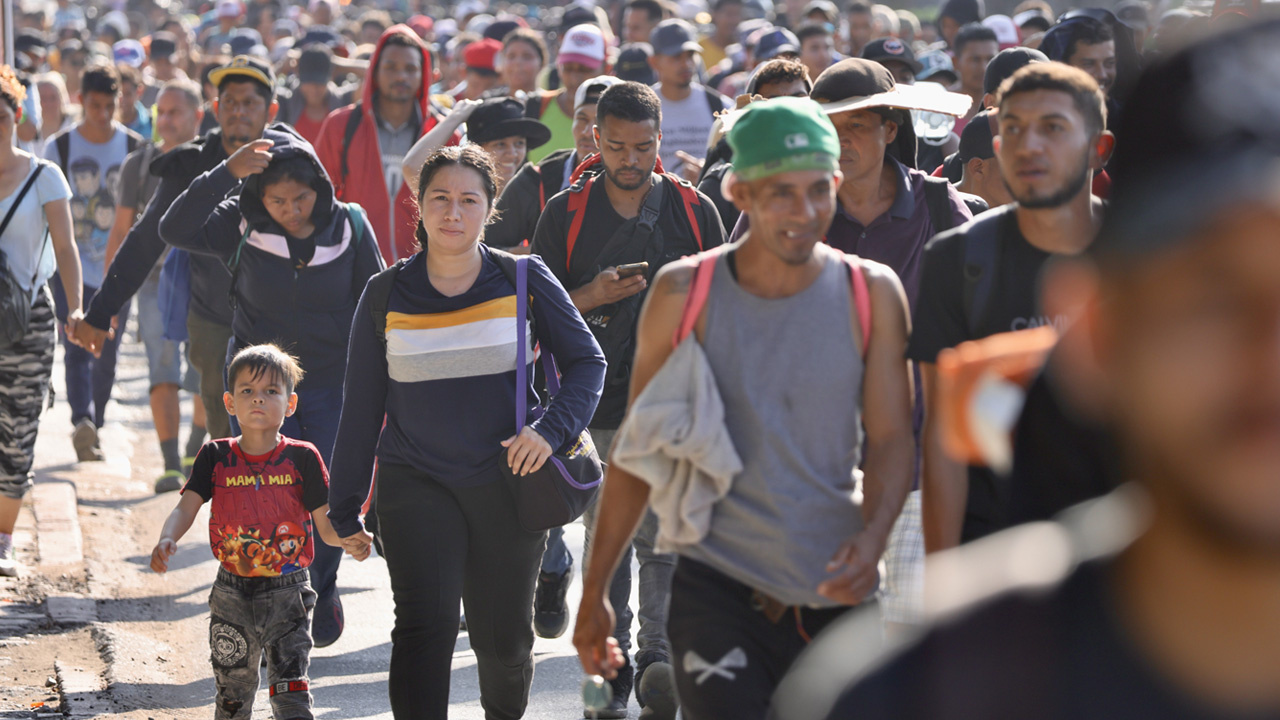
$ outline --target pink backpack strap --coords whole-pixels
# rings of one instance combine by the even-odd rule
[[[866,358],[870,340],[872,319],[871,304],[868,286],[861,260],[857,256],[846,255],[845,259],[849,266],[850,270],[853,300],[862,336],[862,356]]]
[[[694,270],[694,275],[682,314],[680,323],[673,338],[673,348],[679,345],[694,330],[699,316],[706,303],[711,287],[711,283],[719,253],[701,256]]]

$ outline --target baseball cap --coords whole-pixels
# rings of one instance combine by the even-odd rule
[[[144,48],[140,42],[131,38],[118,41],[113,46],[113,60],[117,63],[125,64],[135,68],[141,68],[146,56]]]
[[[984,72],[983,91],[987,94],[994,94],[1005,80],[1026,65],[1039,62],[1049,62],[1049,58],[1043,53],[1035,49],[1023,47],[1016,47],[1003,50],[996,54]]]
[[[599,27],[591,24],[583,24],[572,27],[565,35],[558,57],[558,62],[575,62],[596,69],[602,67],[605,59],[606,49],[604,37]]]
[[[1013,17],[1014,23],[1020,28],[1029,30],[1033,32],[1043,32],[1049,29],[1052,25],[1053,19],[1049,16],[1040,8],[1034,8],[1019,13]]]
[[[274,92],[275,86],[275,76],[270,64],[264,60],[246,55],[238,55],[228,63],[210,72],[209,77],[209,82],[216,87],[220,87],[225,79],[233,76],[246,77],[263,84]]]
[[[973,117],[964,128],[961,134],[957,155],[962,164],[973,158],[986,160],[994,157],[992,124],[993,120],[991,110],[984,110]]]
[[[879,107],[896,108],[934,112],[960,117],[967,113],[973,101],[968,95],[949,92],[936,92],[914,86],[897,84],[889,70],[879,63],[863,58],[846,58],[823,71],[815,81],[811,96],[829,114]]]
[[[1021,38],[1018,27],[1008,15],[996,14],[983,19],[982,25],[990,29],[995,33],[999,47],[1004,49],[1016,46],[1021,42]]]
[[[317,43],[304,47],[297,61],[298,78],[301,83],[316,84],[327,84],[332,76],[332,52],[325,44]]]
[[[575,94],[574,110],[586,104],[595,104],[598,100],[600,94],[610,86],[624,82],[624,80],[614,76],[602,75],[590,79],[582,83],[578,88]]]
[[[983,0],[948,0],[942,6],[939,13],[939,19],[949,17],[955,20],[961,25],[967,24],[971,22],[980,22],[985,15],[985,8]]]
[[[916,59],[913,50],[898,38],[887,37],[873,40],[864,47],[861,54],[862,58],[883,64],[888,61],[902,62],[910,67],[917,76],[925,67]]]
[[[655,55],[675,56],[690,51],[701,54],[702,49],[697,40],[697,33],[693,26],[686,21],[679,19],[670,19],[660,22],[651,33],[650,41]]]
[[[615,75],[622,80],[638,82],[647,85],[651,85],[657,82],[656,72],[649,63],[649,59],[653,54],[652,46],[647,43],[637,42],[624,44],[621,48],[614,66]]]
[[[489,38],[469,43],[464,52],[464,62],[467,70],[486,75],[496,75],[495,58],[502,49],[502,45],[499,41]]]
[[[1280,111],[1280,88],[1266,69],[1280,67],[1280,21],[1272,20],[1238,28],[1191,46],[1146,70],[1140,77],[1119,121],[1115,154],[1109,168],[1114,181],[1102,229],[1090,252],[1099,256],[1131,256],[1167,249],[1180,243],[1221,212],[1241,202],[1274,203],[1280,188],[1280,125],[1274,121]]]
[[[807,98],[784,97],[752,103],[743,110],[732,114],[733,119],[726,139],[733,152],[734,164],[732,172],[736,179],[749,182],[783,172],[810,170],[836,171],[839,165],[840,143],[834,126],[818,104]]]
[[[515,19],[510,19],[510,16],[504,16],[490,24],[483,32],[483,37],[501,41],[510,33],[515,30],[524,27],[528,25]]]
[[[309,27],[298,41],[298,45],[302,47],[315,43],[327,44],[332,50],[344,44],[342,37],[334,29],[329,26],[323,25],[313,25]]]
[[[407,20],[406,24],[418,34],[422,39],[434,29],[434,20],[428,16],[422,15],[414,15]]]
[[[31,28],[22,28],[17,31],[14,38],[15,51],[20,52],[37,52],[42,55],[46,53],[49,42],[47,36],[38,30]]]
[[[238,17],[245,11],[239,0],[217,0],[215,14],[217,18],[233,18]]]
[[[936,49],[921,53],[917,59],[923,69],[916,73],[917,82],[932,79],[936,75],[940,74],[950,75],[952,83],[957,79],[952,60],[946,52],[940,49]]]
[[[250,28],[237,28],[232,33],[227,43],[232,56],[243,55],[251,55],[257,57],[266,57],[266,49],[257,30]]]
[[[277,38],[291,38],[297,35],[300,28],[298,24],[295,20],[288,18],[280,18],[273,24],[272,29],[273,36]]]
[[[592,7],[581,3],[575,2],[565,7],[562,13],[560,27],[563,32],[582,24],[598,25],[599,21]]]
[[[759,36],[753,56],[757,62],[764,62],[786,53],[799,54],[800,50],[800,41],[790,30],[783,28],[775,28]]]

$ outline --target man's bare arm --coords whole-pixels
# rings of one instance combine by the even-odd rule
[[[574,642],[586,673],[613,676],[622,660],[609,650],[607,640],[614,628],[612,613],[606,604],[605,593],[626,546],[632,539],[647,505],[649,486],[642,480],[610,463],[599,500],[592,550],[585,574],[582,602],[574,635]],[[682,262],[665,267],[658,275],[639,316],[635,358],[633,362],[630,401],[634,401],[666,361],[672,351],[671,339],[679,324],[693,271],[692,263]]]
[[[968,492],[968,473],[966,467],[949,456],[943,445],[941,424],[944,420],[938,411],[937,392],[938,385],[936,364],[920,363],[926,412],[922,441],[923,448],[922,489],[922,518],[926,552],[931,553],[957,546],[960,540]]]

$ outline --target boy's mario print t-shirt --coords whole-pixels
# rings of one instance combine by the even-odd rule
[[[230,573],[245,577],[280,576],[308,567],[314,556],[314,538],[311,513],[328,502],[328,473],[316,448],[310,443],[283,437],[271,453],[255,456],[244,453],[235,438],[211,441],[202,447],[183,492],[194,491],[206,501],[212,500],[209,530],[212,553]]]

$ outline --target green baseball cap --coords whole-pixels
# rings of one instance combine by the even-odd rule
[[[733,118],[727,140],[733,152],[733,174],[740,180],[749,182],[783,172],[815,170],[836,171],[839,165],[840,145],[835,128],[819,104],[808,98],[782,97],[769,100],[753,102]]]

